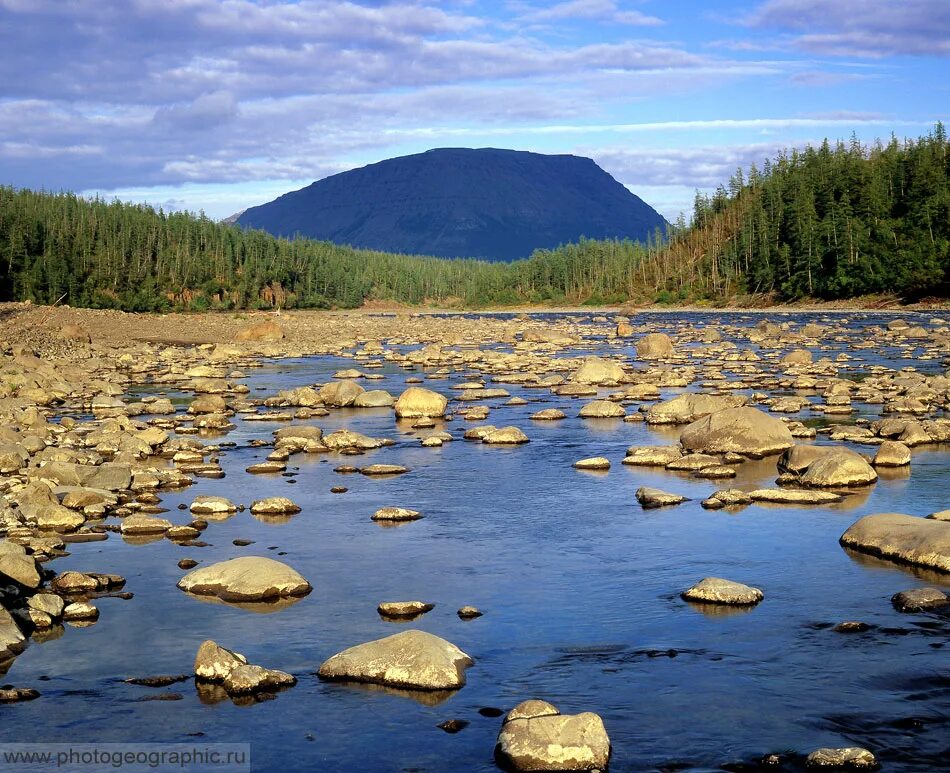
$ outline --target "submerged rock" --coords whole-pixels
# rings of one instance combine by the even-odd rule
[[[611,750],[610,741],[602,720],[597,714],[589,712],[573,715],[563,715],[552,705],[544,701],[532,700],[519,704],[507,715],[496,742],[495,756],[501,766],[511,771],[586,771],[607,770]]]
[[[332,680],[347,680],[380,684],[394,687],[423,690],[445,690],[461,688],[465,683],[465,669],[474,663],[471,657],[446,640],[420,630],[410,630],[352,647],[331,657],[321,665],[318,674],[321,678]]]
[[[236,602],[269,600],[283,597],[307,595],[312,589],[310,583],[288,565],[269,558],[248,556],[228,560],[197,569],[182,577],[177,584],[180,589],[199,595],[212,595],[226,601]]]

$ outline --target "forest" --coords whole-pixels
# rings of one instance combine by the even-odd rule
[[[684,218],[645,242],[581,240],[507,264],[389,254],[306,239],[289,240],[216,222],[203,215],[156,210],[148,206],[0,186],[0,299],[141,311],[265,308],[353,308],[372,300],[471,308],[513,304],[700,303],[712,305],[754,300],[838,299],[877,293],[893,294],[908,300],[947,295],[950,288],[950,156],[944,125],[940,124],[920,139],[863,145],[856,140],[787,151],[745,171],[739,170],[711,196],[697,194],[689,223]]]

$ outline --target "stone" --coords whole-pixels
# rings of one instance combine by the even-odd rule
[[[382,440],[368,437],[368,436],[345,429],[341,429],[322,437],[322,441],[325,446],[332,450],[341,450],[351,448],[366,450],[382,447],[386,442]]]
[[[39,588],[40,580],[36,559],[32,556],[26,554],[26,550],[20,545],[5,540],[0,542],[0,575],[7,577],[28,588]]]
[[[55,577],[51,583],[52,588],[58,592],[69,594],[89,593],[94,592],[99,589],[99,581],[93,576],[75,571],[66,571]]]
[[[712,454],[732,452],[756,458],[779,453],[795,445],[791,433],[782,421],[752,407],[736,407],[715,412],[688,425],[681,433],[680,443],[687,452],[695,451]]]
[[[942,521],[950,521],[950,509],[932,513],[927,516],[928,519]]]
[[[224,677],[222,685],[229,694],[236,695],[251,694],[259,692],[276,690],[296,684],[296,678],[290,674],[278,670],[268,669],[258,665],[244,664],[236,666]]]
[[[63,621],[90,621],[98,619],[99,611],[93,604],[83,601],[77,601],[65,605],[62,614]]]
[[[264,320],[244,327],[235,334],[235,340],[241,342],[269,342],[282,340],[285,336],[283,328],[277,323],[272,320]]]
[[[622,418],[627,414],[622,406],[616,403],[606,400],[595,400],[583,406],[578,415],[582,418]]]
[[[604,457],[593,457],[580,460],[573,464],[573,468],[584,470],[608,470],[611,465],[609,460]]]
[[[444,416],[448,402],[446,397],[434,391],[419,387],[408,387],[395,402],[395,413],[397,418],[428,418]]]
[[[683,592],[680,596],[685,600],[705,603],[746,606],[758,604],[764,597],[762,591],[756,588],[721,578],[707,577]]]
[[[911,463],[911,453],[910,448],[900,441],[886,440],[879,446],[872,462],[873,466],[878,467],[897,467],[906,466]]]
[[[434,609],[435,604],[419,601],[406,601],[404,602],[383,602],[378,605],[377,610],[379,614],[385,617],[398,618],[409,618],[416,617]]]
[[[365,392],[364,388],[353,380],[341,380],[326,385],[321,388],[318,393],[319,397],[325,405],[332,407],[346,407],[352,405],[355,401],[357,397]]]
[[[752,501],[780,504],[816,505],[834,504],[842,501],[843,497],[832,492],[778,488],[776,489],[759,489],[748,492],[748,496]]]
[[[625,378],[625,373],[618,362],[598,357],[586,357],[579,368],[572,375],[570,381],[580,384],[607,384],[618,383]]]
[[[27,643],[25,637],[14,619],[6,609],[0,606],[0,662],[2,662],[16,656],[26,648]]]
[[[673,356],[674,350],[672,341],[668,335],[661,333],[652,333],[645,336],[638,341],[636,347],[637,357],[641,359],[658,359]]]
[[[805,365],[813,363],[813,355],[809,350],[803,349],[798,349],[790,352],[783,357],[781,361],[783,365]]]
[[[55,594],[49,593],[38,593],[28,600],[28,607],[44,613],[55,619],[62,616],[65,605],[65,603],[61,597]]]
[[[947,605],[950,601],[946,593],[934,587],[927,587],[899,592],[892,597],[891,601],[895,608],[902,612],[909,612],[937,608]]]
[[[387,464],[373,464],[360,468],[359,472],[365,476],[376,476],[397,475],[409,473],[410,469],[401,465]]]
[[[250,510],[252,514],[267,515],[278,515],[295,514],[301,512],[301,507],[291,500],[284,497],[271,497],[254,501],[251,505]]]
[[[60,330],[60,337],[66,340],[72,341],[80,343],[91,344],[92,340],[91,334],[86,328],[79,324],[69,323],[62,326]]]
[[[139,535],[160,534],[164,533],[172,527],[172,523],[165,519],[154,517],[146,514],[136,513],[123,518],[120,528],[122,535]]]
[[[529,439],[525,433],[518,428],[513,426],[509,426],[500,428],[488,433],[482,438],[482,442],[489,444],[500,444],[507,445],[528,443]]]
[[[839,540],[842,546],[890,560],[950,572],[950,522],[934,520],[896,513],[866,515],[848,528]]]
[[[550,408],[552,409],[544,409],[530,415],[530,420],[541,421],[553,421],[565,419],[567,417],[565,413],[559,409]]]
[[[464,620],[474,619],[483,615],[484,613],[474,606],[467,605],[458,609],[457,612],[458,617]]]
[[[747,401],[746,397],[737,395],[723,396],[691,393],[687,393],[651,406],[646,415],[646,423],[651,424],[688,424],[715,412],[744,406]]]
[[[678,446],[645,446],[639,447],[635,446],[627,449],[627,455],[621,462],[626,465],[641,466],[650,466],[665,467],[670,463],[682,457],[682,449]]]
[[[194,670],[196,678],[206,681],[223,681],[232,670],[247,663],[245,656],[222,647],[211,640],[206,640],[200,645],[195,659]]]
[[[393,406],[396,399],[388,392],[384,390],[368,390],[356,396],[351,407],[366,408],[387,408]]]
[[[237,512],[237,506],[227,498],[214,496],[197,496],[190,506],[190,513],[197,515],[222,515]]]
[[[495,758],[504,769],[515,771],[602,771],[607,769],[611,750],[610,741],[602,720],[596,713],[588,712],[572,715],[563,715],[549,703],[534,700],[524,702],[515,707],[506,717],[498,736],[495,749]]]
[[[848,448],[837,447],[815,459],[801,476],[800,481],[802,485],[817,487],[841,487],[870,485],[877,480],[877,473],[864,457]]]
[[[474,663],[471,657],[451,643],[432,634],[417,630],[410,630],[350,648],[331,657],[320,666],[318,674],[322,679],[366,682],[401,688],[424,690],[443,690],[458,689],[465,684],[465,669]]]
[[[848,747],[844,748],[821,748],[809,754],[805,763],[807,769],[850,770],[869,770],[877,768],[878,764],[874,755],[868,750],[857,747]]]
[[[644,509],[650,509],[679,504],[688,500],[688,498],[684,496],[663,491],[659,489],[648,487],[642,487],[637,490],[635,495],[637,500]]]
[[[394,521],[399,522],[417,520],[423,517],[420,512],[406,508],[398,507],[383,507],[376,511],[372,516],[372,520],[377,521]]]
[[[177,586],[184,591],[200,595],[213,595],[225,601],[237,602],[270,600],[279,598],[307,595],[312,589],[310,583],[288,565],[270,558],[247,556],[224,561],[194,570],[180,579]]]

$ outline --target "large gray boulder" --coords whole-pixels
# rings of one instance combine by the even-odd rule
[[[273,559],[262,557],[247,556],[216,563],[193,571],[181,578],[177,584],[180,589],[198,595],[211,595],[226,601],[238,602],[270,600],[285,597],[307,595],[312,589],[310,583],[291,567]]]
[[[950,522],[934,520],[896,513],[885,513],[866,516],[855,523],[841,536],[840,542],[843,546],[889,560],[926,567],[950,573]]]
[[[380,684],[394,687],[421,690],[447,690],[461,688],[465,683],[465,669],[474,663],[471,657],[451,643],[432,634],[418,630],[410,630],[349,648],[331,657],[321,665],[317,675],[327,680],[344,680]]]
[[[552,704],[538,700],[529,700],[518,705],[508,713],[497,739],[495,755],[502,767],[516,771],[584,771],[607,770],[610,754],[610,741],[602,720],[596,713],[588,712],[572,715],[562,715]]]
[[[781,452],[794,445],[794,439],[784,422],[754,408],[748,407],[738,407],[717,411],[690,424],[681,432],[680,443],[687,452],[699,452],[713,454],[736,453],[757,458]]]

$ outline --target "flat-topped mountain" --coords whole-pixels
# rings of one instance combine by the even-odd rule
[[[260,206],[249,208],[237,217],[236,224],[288,237],[298,235],[377,250],[444,257],[474,257],[495,260],[510,260],[528,256],[537,248],[550,248],[585,237],[643,239],[657,227],[666,228],[663,217],[589,159],[572,155],[547,155],[513,150],[446,148],[391,159],[328,177]]]

